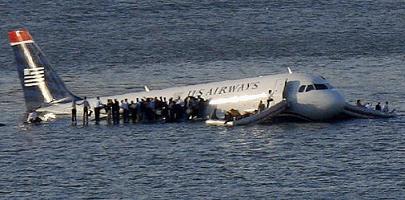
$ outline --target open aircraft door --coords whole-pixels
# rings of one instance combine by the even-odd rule
[[[281,102],[285,96],[285,89],[287,81],[287,79],[280,79],[276,80],[275,88],[273,92],[272,93],[272,97],[275,103]]]

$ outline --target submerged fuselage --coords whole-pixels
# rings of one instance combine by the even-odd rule
[[[100,97],[101,101],[105,103],[109,99],[113,99],[135,101],[136,99],[160,97],[179,99],[184,99],[189,96],[199,96],[210,101],[210,104],[221,110],[235,109],[241,111],[251,111],[256,110],[260,101],[266,104],[270,96],[274,101],[270,104],[274,104],[286,98],[290,108],[285,112],[290,115],[311,120],[327,120],[341,113],[345,103],[343,96],[336,89],[332,87],[328,81],[320,76],[296,73],[291,74],[284,74],[263,76],[259,77],[225,81],[194,85],[163,89],[145,92],[130,93],[116,96]],[[38,110],[43,111],[52,112],[56,114],[70,114],[71,103],[64,103],[62,104],[55,104]],[[87,99],[91,105],[95,105],[96,98]]]

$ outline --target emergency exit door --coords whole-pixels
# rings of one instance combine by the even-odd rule
[[[284,93],[287,80],[288,79],[277,79],[275,85],[272,97],[274,99],[274,103],[277,103],[283,100]]]

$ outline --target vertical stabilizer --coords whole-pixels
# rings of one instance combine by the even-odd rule
[[[28,30],[23,29],[19,30],[11,31],[7,34],[9,35],[10,44],[14,51],[16,60],[18,73],[24,94],[27,110],[32,110],[40,107],[44,107],[61,102],[68,102],[78,98],[70,92],[57,74],[50,65],[39,47],[35,43]]]

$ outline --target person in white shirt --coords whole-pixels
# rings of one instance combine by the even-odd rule
[[[36,123],[41,121],[42,120],[38,117],[38,113],[34,110],[31,112],[30,112],[27,118],[27,123]]]
[[[370,103],[366,103],[365,108],[370,109],[372,108]]]
[[[83,105],[83,125],[86,124],[87,126],[88,122],[88,118],[90,114],[89,115],[89,110],[91,106],[90,105],[88,101],[87,102],[87,97],[84,97],[83,101],[82,102],[77,104],[78,105]]]
[[[382,108],[382,111],[385,112],[389,112],[389,110],[388,101],[386,102],[385,103]]]
[[[100,97],[96,97],[97,101],[95,107],[101,108],[105,106],[104,105],[100,99]]]
[[[128,99],[123,100],[125,101],[121,101],[121,107],[123,110],[123,119],[124,123],[128,123],[129,117],[129,110]]]
[[[97,101],[95,106],[94,108],[95,118],[96,124],[98,124],[100,120],[100,111],[104,106],[104,105],[100,99],[100,97],[97,97]]]

